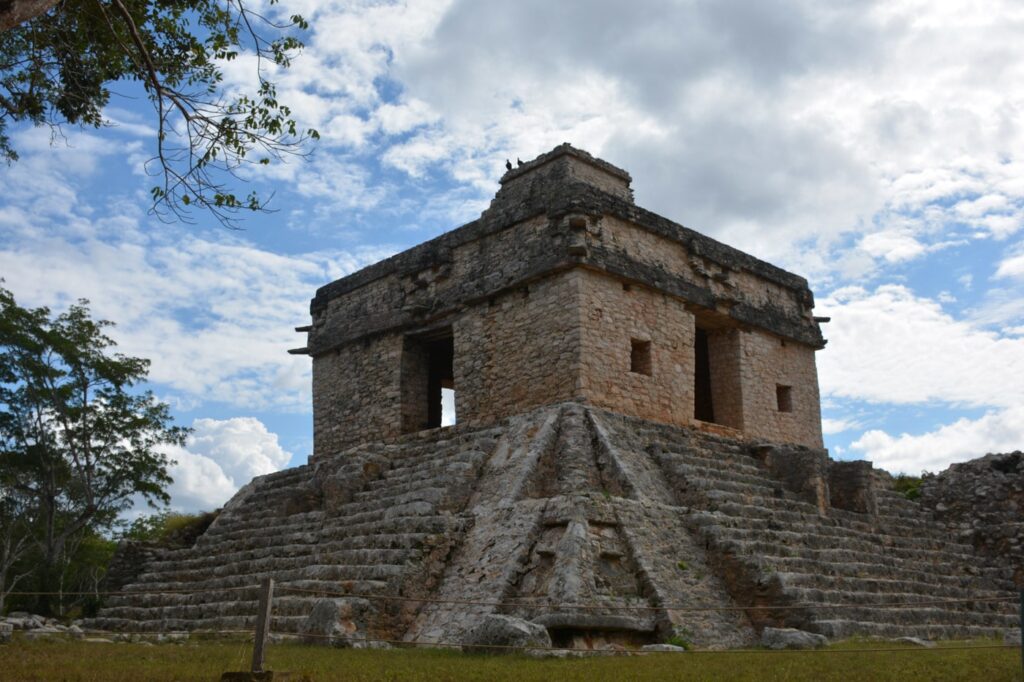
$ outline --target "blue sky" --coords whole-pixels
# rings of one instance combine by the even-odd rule
[[[1016,2],[879,2],[721,1],[455,2],[301,2],[283,3],[312,22],[306,49],[278,79],[280,97],[323,138],[310,158],[251,171],[246,183],[274,197],[272,214],[250,217],[236,233],[197,213],[195,225],[165,224],[148,214],[154,120],[150,109],[130,88],[119,91],[106,113],[111,125],[98,130],[16,128],[11,132],[23,159],[0,172],[0,274],[22,304],[60,307],[83,296],[98,314],[119,324],[113,333],[125,352],[151,358],[153,388],[196,433],[186,449],[175,449],[174,505],[187,509],[216,507],[252,476],[304,462],[311,448],[309,359],[284,352],[304,342],[292,329],[308,322],[308,301],[318,286],[475,218],[494,194],[507,157],[529,159],[566,140],[629,170],[638,204],[809,278],[830,344],[818,357],[827,445],[836,458],[867,458],[892,471],[940,470],[953,461],[1024,446],[1024,8]],[[252,80],[252,61],[243,56],[227,68],[227,87],[244,89]]]

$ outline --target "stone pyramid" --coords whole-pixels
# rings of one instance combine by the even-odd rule
[[[504,175],[501,190],[480,219],[320,289],[312,301],[307,345],[293,351],[313,358],[314,452],[307,465],[258,478],[240,490],[191,549],[155,551],[139,562],[91,625],[125,630],[248,629],[254,625],[258,582],[269,575],[278,583],[272,630],[285,633],[307,632],[313,610],[327,603],[337,610],[342,638],[356,645],[374,640],[459,644],[489,614],[504,614],[545,626],[555,645],[577,648],[631,647],[678,638],[709,649],[748,645],[764,627],[793,627],[834,637],[857,635],[945,637],[996,636],[1017,625],[1011,569],[936,523],[930,511],[892,491],[890,478],[866,462],[834,462],[823,449],[814,354],[825,346],[806,280],[635,206],[628,173],[565,144]]]

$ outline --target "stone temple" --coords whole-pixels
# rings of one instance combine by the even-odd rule
[[[890,477],[865,462],[833,462],[823,448],[815,354],[825,346],[806,280],[636,206],[627,172],[566,144],[506,173],[495,198],[479,219],[319,289],[312,300],[307,345],[291,351],[312,357],[315,446],[309,464],[256,479],[241,489],[192,548],[155,552],[141,560],[93,624],[127,630],[252,628],[260,578],[275,578],[274,631],[303,633],[315,608],[335,608],[338,637],[457,643],[490,614],[506,614],[544,626],[555,645],[579,648],[642,645],[675,637],[710,648],[747,645],[767,626],[797,628],[834,637],[857,635],[945,637],[994,636],[1017,625],[1014,604],[992,600],[1013,595],[1012,570],[937,523],[927,509],[893,491]],[[453,395],[456,424],[441,405]]]

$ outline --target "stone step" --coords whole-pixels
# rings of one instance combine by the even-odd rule
[[[742,454],[720,456],[710,452],[685,452],[666,450],[662,452],[662,458],[671,466],[688,466],[698,468],[706,472],[709,476],[713,476],[715,472],[720,472],[722,476],[740,475],[767,481],[776,481],[759,461],[752,457]]]
[[[397,515],[387,517],[378,516],[359,521],[346,520],[345,522],[338,521],[325,526],[320,536],[326,540],[340,540],[375,535],[412,533],[417,534],[434,534],[448,532],[456,517],[435,514],[431,515],[405,516]]]
[[[857,596],[852,601],[901,601],[900,595],[915,595],[927,599],[953,599],[972,598],[981,599],[1006,596],[1007,592],[996,588],[986,580],[973,576],[943,576],[938,573],[905,574],[900,571],[891,576],[883,573],[866,573],[874,567],[870,564],[854,564],[862,567],[866,575],[851,574],[852,568],[839,564],[816,567],[809,562],[799,566],[784,563],[773,567],[787,590],[811,590],[817,593],[840,593]],[[823,597],[821,601],[830,601]]]
[[[195,569],[224,564],[282,555],[291,556],[330,552],[338,550],[393,550],[418,548],[429,535],[425,533],[400,533],[398,534],[377,534],[356,536],[334,541],[323,541],[313,544],[287,545],[265,545],[255,548],[233,552],[212,552],[192,550],[189,555],[174,560],[150,562],[147,566],[147,572],[156,573],[167,570]]]
[[[404,506],[424,501],[432,506],[442,501],[447,490],[443,487],[424,486],[410,491],[393,494],[387,489],[376,491],[377,495],[352,501],[338,506],[331,514],[333,519],[342,518],[348,518],[371,513],[378,515]]]
[[[228,616],[254,616],[258,611],[259,598],[248,598],[224,601],[204,601],[200,602],[142,606],[124,605],[109,607],[104,611],[105,617],[135,620],[156,620],[179,619],[200,620]],[[273,617],[307,616],[320,596],[311,594],[306,596],[284,594],[275,594],[272,604],[272,613]],[[340,590],[330,591],[340,594]]]
[[[285,469],[258,477],[255,480],[255,489],[260,490],[272,488],[276,489],[285,486],[291,485],[299,481],[309,480],[312,476],[314,470],[308,465],[301,465],[299,466]]]
[[[342,549],[321,545],[312,545],[310,552],[270,554],[252,559],[217,562],[218,556],[200,565],[186,565],[145,572],[139,576],[139,580],[162,582],[173,581],[177,582],[242,573],[261,573],[291,569],[313,564],[365,565],[378,564],[401,565],[421,555],[417,550],[399,549]]]
[[[323,529],[324,535],[331,535],[338,530],[400,518],[434,517],[438,516],[436,503],[419,500],[394,506],[378,509],[367,509],[332,518]]]
[[[251,530],[260,528],[276,530],[280,528],[286,531],[288,526],[308,525],[314,526],[322,522],[325,513],[321,510],[312,511],[299,514],[288,514],[281,510],[261,510],[246,514],[233,514],[227,518],[220,520],[203,535],[224,534],[242,530]]]
[[[925,608],[956,613],[969,613],[994,616],[1001,622],[1004,616],[1012,620],[1019,617],[1013,593],[1004,591],[998,592],[987,590],[954,590],[960,594],[943,594],[942,589],[929,593],[925,591],[906,591],[906,584],[893,582],[886,586],[888,590],[869,591],[854,583],[833,583],[819,587],[797,585],[797,578],[804,577],[792,574],[781,574],[785,592],[797,604],[826,604],[861,605],[867,608],[900,612],[910,609]],[[916,606],[882,609],[876,605],[889,605],[894,604],[921,604]],[[998,597],[1005,601],[986,601]],[[964,599],[973,599],[973,601],[960,601]]]
[[[973,557],[973,550],[970,545],[950,540],[944,533],[936,532],[928,534],[920,533],[908,536],[898,535],[887,536],[884,532],[860,529],[838,524],[837,520],[810,514],[780,510],[767,511],[760,507],[732,502],[718,503],[716,510],[724,517],[718,526],[773,531],[836,537],[849,541],[859,541],[889,547],[883,543],[887,537],[905,547],[941,549]]]
[[[875,536],[839,528],[824,526],[816,527],[808,525],[798,529],[752,525],[744,527],[723,525],[719,523],[700,523],[701,531],[721,541],[742,543],[749,542],[767,542],[764,552],[771,547],[805,548],[813,550],[825,550],[846,549],[873,555],[884,553],[887,557],[934,563],[963,562],[967,565],[977,565],[977,559],[967,546],[924,538],[894,538],[886,536]]]
[[[953,577],[951,569],[955,564],[962,567],[961,576],[976,576],[984,574],[984,570],[976,565],[954,561],[955,556],[939,551],[901,549],[902,554],[877,552],[877,547],[859,550],[846,546],[815,547],[802,544],[785,544],[754,535],[755,539],[738,540],[732,537],[727,541],[743,554],[764,557],[773,564],[781,566],[786,564],[817,563],[823,567],[848,566],[849,570],[841,574],[856,575],[858,571],[870,570],[885,571],[896,571],[934,575],[940,570],[942,575]]]
[[[272,533],[268,535],[263,533],[254,531],[250,532],[238,531],[219,536],[211,536],[201,546],[198,542],[195,549],[199,551],[233,552],[267,546],[270,542],[281,545],[293,545],[314,544],[319,541],[322,528],[311,528],[303,531],[296,530],[285,533]]]
[[[355,494],[353,500],[360,501],[372,499],[383,492],[389,494],[399,494],[411,492],[426,486],[447,487],[458,478],[471,472],[473,468],[472,462],[450,462],[438,471],[431,473],[416,473],[408,475],[392,475],[370,481],[365,489]]]
[[[197,573],[194,580],[182,581],[170,581],[140,580],[125,586],[125,592],[198,591],[214,591],[258,585],[262,578],[269,575],[278,581],[289,582],[308,580],[331,581],[379,580],[384,581],[401,575],[406,569],[406,565],[353,565],[305,564],[300,567],[251,573],[229,573],[212,577],[207,573]]]
[[[916,623],[896,623],[880,621],[854,621],[849,614],[843,614],[847,617],[815,620],[805,626],[808,630],[822,634],[833,640],[844,639],[856,636],[891,638],[910,636],[920,637],[929,640],[987,638],[1001,638],[1005,628],[998,626]]]
[[[89,628],[113,631],[151,633],[187,631],[205,633],[223,633],[223,637],[234,638],[250,636],[255,631],[256,615],[226,615],[196,620],[181,618],[154,618],[140,619],[101,617],[89,621]],[[304,615],[291,616],[285,615],[271,617],[271,634],[297,634],[308,616]]]
[[[450,531],[449,522],[452,517],[435,513],[435,505],[421,501],[396,506],[382,511],[368,512],[341,517],[330,517],[322,528],[306,533],[274,538],[274,542],[290,545],[312,544],[354,536],[380,533],[437,533]],[[222,553],[242,552],[265,546],[268,542],[263,535],[252,533],[239,533],[228,539],[212,538],[209,543]]]
[[[474,451],[465,453],[451,454],[444,453],[427,458],[393,466],[385,472],[382,477],[368,482],[367,490],[375,490],[397,484],[401,484],[423,479],[450,476],[453,468],[459,465],[471,465],[480,461],[485,457],[484,453]]]
[[[200,546],[228,542],[240,538],[255,535],[275,538],[301,535],[318,532],[324,522],[324,517],[321,511],[317,517],[303,520],[293,520],[288,517],[266,518],[213,529],[202,536],[203,541]]]

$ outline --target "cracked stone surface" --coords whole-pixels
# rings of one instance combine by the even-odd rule
[[[826,636],[1000,637],[1017,626],[1016,603],[984,601],[937,605],[935,601],[1015,596],[1004,567],[937,523],[929,510],[879,484],[874,515],[828,505],[827,459],[801,468],[808,480],[765,460],[765,445],[629,417],[575,403],[561,403],[520,414],[488,427],[457,426],[359,446],[299,467],[258,478],[240,491],[192,548],[157,552],[86,627],[133,631],[253,628],[261,577],[275,578],[274,631],[300,633],[319,602],[345,599],[344,629],[372,638],[459,644],[489,616],[507,616],[543,626],[556,646],[601,649],[637,648],[679,637],[698,647],[720,648],[752,645],[765,628],[793,628]],[[921,601],[918,608],[885,609],[883,603]],[[806,604],[827,604],[835,608],[798,608]]]

